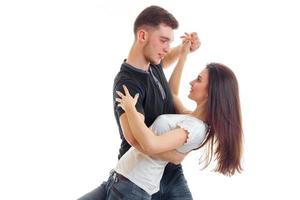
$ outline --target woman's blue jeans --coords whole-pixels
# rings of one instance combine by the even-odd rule
[[[107,182],[107,195],[106,200],[151,200],[151,196],[146,192],[142,189],[129,180],[113,171]]]
[[[188,187],[186,179],[185,179],[181,165],[174,165],[169,163],[166,167],[160,185],[160,191],[151,196],[151,200],[191,200],[193,199],[190,191]],[[122,182],[118,182],[114,183],[113,175],[111,174],[107,182],[103,182],[100,186],[77,200],[107,200],[105,199],[113,200],[113,198],[118,198],[115,196],[126,196],[129,190],[122,186]],[[138,199],[149,199],[146,192],[146,197],[140,197],[144,191],[139,188],[141,191],[137,190],[136,185],[132,186],[132,185],[128,187],[130,187],[134,194],[137,193],[136,198],[132,198],[133,200]],[[114,193],[111,193],[112,187],[114,185]],[[114,194],[118,192],[118,195]],[[111,195],[111,197],[108,196]]]

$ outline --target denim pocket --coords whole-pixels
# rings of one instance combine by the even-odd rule
[[[119,200],[123,199],[124,195],[113,186],[112,185],[111,191],[111,195],[113,198],[114,199]]]
[[[136,185],[137,184],[132,183],[132,194],[136,197],[133,199],[146,200],[151,200],[151,195],[150,195],[145,191],[141,188]]]
[[[131,200],[132,188],[132,182],[125,180],[116,179],[116,180],[113,184],[111,188],[111,195],[114,197],[111,199],[122,200]]]

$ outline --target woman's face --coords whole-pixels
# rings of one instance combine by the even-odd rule
[[[188,96],[189,98],[193,100],[198,104],[200,104],[207,100],[208,94],[208,70],[206,69],[204,69],[194,80],[190,82],[191,88],[190,92]]]

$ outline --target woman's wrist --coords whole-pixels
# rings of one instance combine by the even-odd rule
[[[136,108],[135,105],[130,105],[126,107],[126,112],[132,112],[132,113],[136,112]]]

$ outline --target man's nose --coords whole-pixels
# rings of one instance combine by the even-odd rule
[[[170,50],[171,49],[169,44],[168,44],[163,48],[165,49],[163,49],[165,53],[168,53]]]

